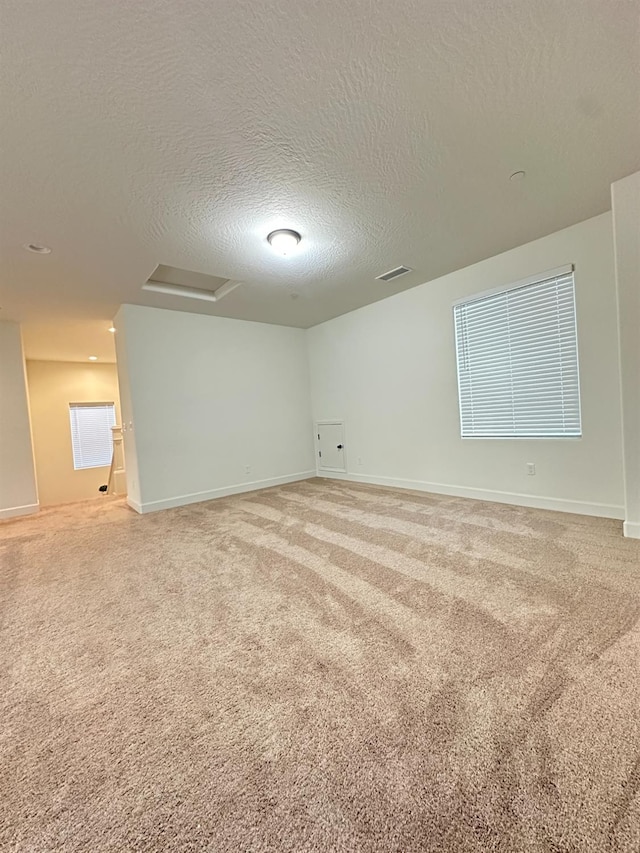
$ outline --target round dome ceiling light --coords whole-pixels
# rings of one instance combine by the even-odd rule
[[[526,174],[524,170],[520,170],[515,172],[510,175],[510,180],[513,182],[519,182],[525,179]]]
[[[94,355],[91,355],[87,358],[91,361],[97,361],[98,359],[98,357]]]
[[[301,239],[301,235],[296,231],[288,229],[280,229],[272,232],[267,236],[267,240],[273,249],[279,254],[285,256],[291,253],[299,243]]]
[[[33,253],[42,254],[50,254],[52,250],[48,247],[43,245],[31,243],[26,243],[28,244],[24,244],[24,248],[28,251]]]

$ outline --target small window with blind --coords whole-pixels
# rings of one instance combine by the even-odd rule
[[[552,438],[581,436],[581,421],[576,316],[573,267],[570,266],[534,277],[505,290],[495,291],[456,303],[454,309],[461,430],[462,438]]]
[[[114,403],[70,403],[70,420],[74,470],[107,466],[111,464],[112,456],[112,432],[111,427],[116,423]]]

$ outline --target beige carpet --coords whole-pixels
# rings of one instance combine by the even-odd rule
[[[640,848],[640,542],[623,540],[619,522],[318,480],[140,517],[117,501],[76,505],[1,525],[0,849],[8,851],[248,851],[400,853],[427,851],[637,852]]]

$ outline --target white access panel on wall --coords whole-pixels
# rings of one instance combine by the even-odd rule
[[[344,433],[344,421],[318,421],[316,425],[316,442],[318,471],[346,472],[346,467]]]

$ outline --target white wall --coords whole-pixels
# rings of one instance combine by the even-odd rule
[[[315,475],[307,354],[304,330],[193,314],[124,305],[116,318],[116,343],[123,415],[129,501],[138,512],[160,509]]]
[[[345,420],[347,477],[358,480],[617,517],[623,517],[623,487],[617,321],[611,213],[605,214],[318,326],[308,331],[314,420],[336,418]],[[460,438],[452,307],[453,301],[570,263],[575,263],[583,432],[580,440],[484,440]],[[536,463],[537,476],[527,476],[525,462]]]
[[[616,274],[619,310],[621,382],[623,409],[623,441],[625,476],[625,535],[640,539],[640,172],[612,184],[613,225],[616,261]]]
[[[120,329],[116,328],[116,336],[117,366],[121,413],[121,420],[126,476],[127,499],[129,504],[140,511],[142,504],[140,490],[140,479],[138,467],[137,450],[133,425],[133,405],[129,375],[129,369],[127,341],[125,333],[125,306],[122,306],[115,322],[119,321]]]
[[[108,482],[110,466],[74,470],[69,410],[69,403],[115,402],[116,418],[120,423],[118,387],[116,364],[108,364],[28,360],[27,365],[27,376],[38,490],[41,505],[45,506],[92,499],[100,499],[99,486]]]
[[[7,518],[38,511],[38,500],[36,487],[26,387],[24,359],[19,325],[0,320],[0,518]]]

